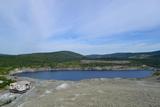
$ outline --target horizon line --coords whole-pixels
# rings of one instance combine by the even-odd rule
[[[31,52],[29,53],[30,52],[16,54],[0,53],[0,55],[23,55],[34,54],[38,54],[49,53],[62,52],[71,52],[86,56],[89,55],[106,55],[110,54],[123,53],[141,53],[152,52],[156,52],[160,51],[160,49],[157,50],[145,51],[134,51],[136,52],[131,51],[123,52],[125,51],[120,52],[116,52],[106,53],[97,53],[85,54],[78,52],[70,50],[66,50],[52,51],[43,51],[35,52]]]

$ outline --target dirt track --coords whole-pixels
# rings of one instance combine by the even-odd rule
[[[160,107],[160,82],[157,82],[145,80],[139,80],[117,79],[95,79],[93,80],[86,80],[78,82],[60,81],[36,81],[33,85],[32,89],[28,92],[22,95],[10,104],[4,107]]]

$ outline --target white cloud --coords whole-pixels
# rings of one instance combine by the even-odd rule
[[[101,36],[110,36],[121,33],[126,32],[132,31],[136,31],[147,30],[159,25],[160,25],[160,7],[159,9],[160,1],[158,0],[136,0],[132,1],[124,0],[113,0],[112,2],[104,7],[100,8],[103,10],[99,11],[99,14],[95,14],[95,16],[91,16],[92,18],[86,21],[86,24],[81,26],[80,27],[78,30],[81,34],[82,31],[82,34],[93,37],[94,36],[98,37]]]

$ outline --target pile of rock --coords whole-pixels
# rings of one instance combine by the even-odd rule
[[[31,87],[31,83],[28,81],[17,81],[19,82],[11,83],[10,86],[10,92],[15,93],[23,93],[30,89]]]
[[[20,94],[16,94],[10,93],[9,92],[1,95],[0,96],[0,106],[4,106],[3,105],[11,103],[12,101],[16,99],[19,95]]]

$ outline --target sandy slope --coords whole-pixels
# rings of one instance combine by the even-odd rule
[[[15,101],[4,107],[160,107],[160,82],[156,82],[148,80],[139,80],[117,79],[95,79],[93,80],[84,80],[79,82],[59,81],[35,81],[31,90],[17,98]]]

